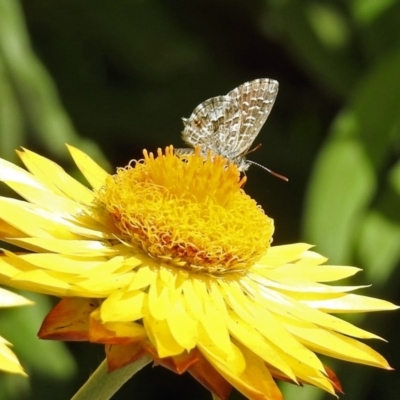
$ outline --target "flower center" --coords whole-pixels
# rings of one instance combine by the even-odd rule
[[[196,148],[193,154],[182,156],[175,155],[172,146],[166,148],[164,153],[159,149],[156,157],[144,150],[144,160],[131,162],[127,167],[118,169],[116,174],[109,177],[99,194],[100,199],[114,220],[123,240],[141,248],[152,256],[162,259],[182,268],[194,271],[217,275],[233,272],[244,272],[265,253],[272,240],[273,221],[265,215],[263,211],[241,188],[246,181],[245,177],[241,178],[237,167],[220,156],[209,154],[206,159],[200,155],[200,147]]]

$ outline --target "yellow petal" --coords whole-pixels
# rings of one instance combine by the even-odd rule
[[[153,284],[155,281],[157,277],[157,272],[153,269],[146,265],[141,267],[137,270],[137,272],[132,279],[128,289],[133,291],[137,289],[144,289]]]
[[[228,328],[227,321],[227,315],[222,314],[205,299],[204,300],[204,312],[200,320],[206,334],[217,350],[221,355],[230,353],[232,345]]]
[[[103,324],[105,328],[114,332],[117,338],[125,338],[129,339],[130,338],[135,341],[139,341],[144,340],[148,337],[147,336],[146,332],[142,325],[136,323],[130,322],[122,322],[107,322]]]
[[[127,322],[140,320],[143,316],[143,305],[147,298],[147,294],[141,291],[132,291],[126,292],[122,290],[116,290],[101,304],[101,320],[104,322],[108,322],[112,321],[116,322],[120,321]]]
[[[228,321],[228,328],[232,336],[245,346],[254,350],[257,355],[275,367],[288,377],[295,382],[297,382],[296,377],[291,368],[283,359],[281,355],[281,351],[277,350],[259,333],[250,325],[233,312],[230,312],[230,317]]]
[[[17,237],[24,237],[25,235],[23,232],[4,221],[0,218],[0,236],[1,240],[6,241],[12,238]]]
[[[234,375],[222,365],[220,364],[216,366],[225,379],[238,389],[239,391],[249,399],[254,400],[283,400],[283,397],[280,391],[270,373],[263,360],[259,357],[258,357],[247,348],[238,344],[238,346],[246,359],[246,368],[241,375]]]
[[[386,360],[379,354],[366,345],[356,340],[334,332],[324,330],[315,325],[307,324],[303,321],[295,323],[292,321],[286,325],[288,330],[301,339],[308,347],[317,352],[332,357],[352,362],[370,365],[381,368],[390,369]]]
[[[211,299],[214,306],[215,306],[219,313],[226,318],[228,315],[226,303],[226,301],[221,290],[220,286],[216,281],[210,280],[209,285],[209,293],[210,301]]]
[[[101,258],[102,262],[92,263],[88,263],[89,268],[81,268],[80,272],[77,271],[78,277],[80,279],[84,278],[97,280],[102,279],[106,280],[112,275],[121,275],[126,272],[130,274],[127,275],[133,277],[132,266],[138,263],[140,264],[140,260],[136,259],[132,257],[128,259],[122,256],[116,256],[109,259]],[[86,262],[87,258],[80,258],[82,264]],[[69,258],[74,256],[68,256]],[[78,261],[80,259],[77,257]]]
[[[300,382],[308,383],[324,390],[331,394],[335,395],[335,389],[325,371],[316,370],[304,364],[300,361],[289,356],[286,356],[286,361],[291,365],[296,376]]]
[[[0,197],[0,218],[24,233],[29,236],[35,237],[48,238],[57,237],[55,238],[75,239],[79,237],[63,227],[61,218],[35,205],[22,201]]]
[[[206,341],[199,341],[198,347],[201,352],[205,357],[214,367],[221,366],[221,368],[226,368],[230,374],[238,375],[242,374],[246,367],[246,362],[244,357],[242,353],[236,345],[232,344],[231,349],[229,353],[222,356],[214,344]]]
[[[185,303],[187,307],[188,312],[193,318],[197,318],[201,319],[204,312],[201,297],[197,295],[197,293],[194,287],[194,282],[189,278],[183,285],[183,294]]]
[[[334,293],[340,293],[357,290],[358,289],[367,287],[365,286],[331,286],[314,282],[307,280],[302,281],[299,279],[291,278],[291,277],[284,279],[279,280],[275,280],[269,276],[265,277],[258,273],[248,272],[246,281],[251,279],[263,286],[267,288],[272,288],[291,293],[290,295],[294,297],[296,296],[296,293],[321,293],[325,294]]]
[[[29,300],[24,297],[10,291],[0,288],[0,308],[4,307],[12,307],[17,306],[30,305],[34,304],[33,302]]]
[[[277,246],[273,246],[269,248],[264,256],[260,259],[259,263],[272,268],[276,266],[280,266],[287,263],[298,260],[303,253],[313,246],[308,244],[302,243],[298,243],[294,244]]]
[[[187,370],[198,382],[211,392],[213,399],[217,400],[220,399],[228,399],[232,389],[232,385],[227,382],[222,376],[210,363],[198,349],[197,349],[190,352],[189,354],[180,356],[173,358],[177,367],[175,372],[181,373]]]
[[[73,289],[79,292],[86,292],[87,296],[96,297],[104,297],[110,295],[113,291],[118,290],[122,287],[128,286],[134,274],[133,272],[131,273],[118,274],[114,274],[107,276],[98,275],[100,276],[93,275],[89,277],[83,281],[76,280]],[[71,296],[73,292],[71,290],[70,294]]]
[[[387,301],[360,295],[350,294],[342,294],[344,295],[333,298],[312,300],[308,301],[303,302],[311,307],[319,309],[322,311],[332,313],[342,313],[340,312],[352,313],[373,311],[394,310],[399,309],[399,307]]]
[[[246,322],[255,330],[263,335],[265,339],[275,347],[277,351],[288,354],[314,369],[323,370],[322,364],[315,354],[309,350],[296,340],[274,316],[269,310],[258,306],[256,302],[248,300],[248,297],[244,295],[237,283],[231,283],[226,291],[227,301],[235,313]]]
[[[20,273],[19,264],[14,261],[5,255],[0,254],[0,282],[3,283],[7,284],[8,281],[19,273]],[[22,265],[23,269],[26,263]],[[29,263],[28,265],[28,270],[29,268]]]
[[[86,154],[80,150],[72,146],[68,145],[67,146],[76,164],[89,183],[96,192],[105,184],[106,179],[109,174],[103,169],[92,159]]]
[[[304,265],[300,265],[300,263],[295,263],[293,264],[286,264],[273,270],[265,268],[264,272],[262,268],[254,268],[260,274],[267,277],[272,280],[276,280],[286,282],[329,282],[344,279],[354,275],[362,269],[347,266],[317,265],[312,265],[308,264]]]
[[[10,350],[9,346],[10,344],[2,338],[0,336],[0,370],[5,372],[14,373],[26,376],[26,374],[23,369],[14,353]]]
[[[188,313],[184,305],[183,299],[181,296],[172,306],[169,313],[167,317],[167,322],[170,329],[171,333],[176,341],[189,352],[192,349],[196,346],[198,338],[198,321],[192,318]]]
[[[5,160],[0,159],[0,181],[7,182],[14,182],[19,183],[50,192],[45,185],[41,183],[39,179],[35,177],[27,171]]]
[[[85,271],[92,271],[95,267],[104,263],[105,259],[104,257],[82,258],[77,256],[51,253],[32,253],[30,254],[18,255],[19,258],[37,267],[54,271],[69,273],[82,275]]]
[[[149,312],[151,313],[152,317],[158,320],[165,320],[168,314],[171,307],[169,296],[168,289],[164,286],[159,278],[157,278],[156,282],[150,286],[149,291],[148,302]]]
[[[265,289],[260,293],[260,287],[248,281],[246,283],[256,289],[250,293],[254,296],[256,302],[277,314],[284,316],[290,315],[294,318],[314,323],[323,328],[345,334],[351,336],[361,338],[378,338],[378,337],[347,322],[338,318],[307,306],[286,295],[282,293],[278,294],[275,290]]]
[[[85,207],[79,203],[69,199],[64,196],[61,196],[47,190],[18,182],[17,183],[4,181],[7,185],[22,197],[29,202],[37,205],[61,217],[68,217],[81,214]]]
[[[171,332],[168,325],[167,321],[165,320],[162,321],[154,319],[150,314],[146,314],[146,315],[143,319],[144,326],[151,342],[157,350],[159,357],[161,358],[173,356],[181,354],[185,349],[176,341]]]
[[[12,284],[14,283],[17,287],[23,289],[41,293],[54,295],[59,297],[66,296],[70,287],[61,276],[60,280],[57,276],[52,276],[50,271],[35,270],[33,271],[23,272],[17,275],[13,278],[13,282],[9,282]]]
[[[23,151],[18,153],[28,170],[37,178],[51,191],[62,196],[66,196],[78,202],[89,206],[93,200],[93,192],[89,189],[74,179],[69,175],[57,164],[48,159],[26,149]]]

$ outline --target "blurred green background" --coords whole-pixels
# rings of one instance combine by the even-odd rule
[[[110,170],[140,156],[143,148],[151,150],[170,144],[180,147],[181,117],[188,117],[197,104],[210,97],[226,93],[246,81],[267,76],[280,82],[280,91],[272,113],[256,141],[264,145],[249,158],[291,178],[286,184],[254,166],[249,170],[246,191],[260,203],[276,224],[275,244],[305,241],[315,244],[318,251],[330,258],[330,262],[359,266],[365,271],[351,280],[352,284],[374,284],[360,293],[381,297],[399,303],[400,213],[400,0],[378,0],[317,1],[309,0],[70,0],[0,0],[0,156],[16,162],[15,149],[22,145],[49,157],[75,173],[63,143],[68,142],[88,152]],[[29,379],[0,375],[0,398],[5,400],[36,399],[69,399],[103,359],[103,348],[94,345],[41,342],[36,337],[40,322],[55,300],[27,293],[27,297],[37,302],[36,306],[1,312],[0,334],[15,344],[14,348],[29,375]],[[210,399],[209,394],[188,375],[176,376],[164,369],[147,367],[125,386],[114,399]],[[348,400],[399,399],[399,373],[327,360],[341,380]],[[387,357],[395,369],[400,369],[400,313],[385,313],[354,319],[358,324],[388,339],[389,343],[368,343]],[[331,398],[319,390],[282,385],[287,399],[312,400]],[[244,398],[235,392],[231,399]]]

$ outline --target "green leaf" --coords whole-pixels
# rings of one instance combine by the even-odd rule
[[[400,52],[388,56],[368,73],[358,86],[358,89],[345,109],[338,117],[334,124],[329,139],[317,160],[308,191],[308,200],[305,215],[305,234],[309,241],[318,244],[319,248],[335,262],[349,262],[359,239],[359,232],[373,203],[385,190],[386,181],[382,181],[388,161],[393,158],[399,138],[398,123],[399,125],[400,81],[397,77],[400,69]],[[377,192],[377,183],[379,183],[379,192]]]

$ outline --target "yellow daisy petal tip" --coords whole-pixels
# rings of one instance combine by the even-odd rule
[[[22,296],[2,288],[0,288],[0,308],[5,307],[13,307],[29,305],[34,305],[34,302]]]
[[[27,377],[27,376],[17,357],[11,349],[11,343],[7,341],[7,340],[0,336],[0,370],[7,373],[18,374]],[[24,297],[6,290],[0,287],[0,308],[21,306],[24,305],[31,305],[34,303],[29,300],[24,298]]]

